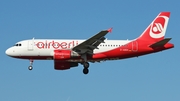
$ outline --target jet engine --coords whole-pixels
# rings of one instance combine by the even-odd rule
[[[77,67],[78,65],[78,63],[74,62],[66,62],[58,61],[59,60],[55,61],[54,68],[57,70],[66,70],[71,68],[72,67]]]
[[[80,56],[78,53],[71,50],[54,50],[54,60],[67,60],[72,58],[76,58]]]

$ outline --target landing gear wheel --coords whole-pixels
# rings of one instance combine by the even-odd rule
[[[34,68],[31,66],[29,66],[28,69],[31,70]]]
[[[84,67],[83,72],[84,74],[88,74],[89,73],[89,69],[85,68]]]
[[[29,65],[28,69],[31,70],[33,69],[32,64],[33,66],[33,59],[30,59],[30,67]]]
[[[88,62],[84,62],[83,64],[84,68],[89,68],[89,63]]]

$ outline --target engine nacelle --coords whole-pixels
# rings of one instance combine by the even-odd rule
[[[54,59],[57,60],[67,60],[72,58],[76,58],[80,56],[79,54],[71,50],[54,50]]]
[[[64,70],[72,68],[70,67],[74,67],[78,66],[78,63],[74,62],[63,62],[55,61],[55,66],[53,67],[57,70]]]

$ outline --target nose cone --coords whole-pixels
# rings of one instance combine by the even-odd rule
[[[13,50],[10,48],[5,51],[6,55],[11,56],[13,55]]]

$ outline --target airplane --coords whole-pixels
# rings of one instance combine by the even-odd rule
[[[89,66],[90,66],[89,62],[93,63],[98,62],[112,60],[119,60],[129,58],[136,57],[149,54],[158,52],[169,49],[174,48],[174,44],[168,42],[172,39],[170,38],[164,38],[166,31],[170,15],[170,12],[160,12],[158,15],[150,24],[140,36],[135,39],[131,40],[108,40],[105,38],[106,34],[112,31],[112,28],[105,30],[100,31],[100,32],[86,40],[68,39],[30,39],[17,42],[15,45],[7,49],[5,52],[8,56],[15,58],[23,59],[27,59],[30,60],[30,65],[27,69],[31,70],[33,69],[32,65],[34,60],[54,60],[54,69],[57,70],[67,70],[73,67],[77,67],[80,63],[84,67],[83,71],[84,75],[89,73]]]

